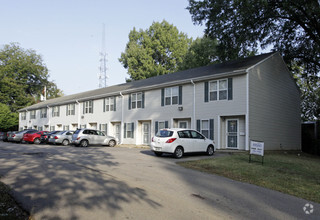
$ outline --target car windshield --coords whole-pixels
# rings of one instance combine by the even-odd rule
[[[157,132],[156,137],[171,137],[173,135],[173,131],[165,130],[161,130]]]

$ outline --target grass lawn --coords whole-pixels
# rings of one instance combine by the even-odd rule
[[[181,162],[177,163],[187,168],[195,169],[201,171],[216,174],[239,181],[246,182],[292,195],[312,201],[320,203],[320,157],[310,155],[299,152],[279,152],[265,152],[264,163],[262,166],[261,161],[261,157],[257,156],[252,156],[254,162],[248,163],[248,153],[234,153],[227,156],[217,157],[210,159],[195,161]]]

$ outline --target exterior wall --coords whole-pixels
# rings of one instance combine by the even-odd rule
[[[300,114],[300,93],[294,81],[280,55],[275,54],[260,64],[249,70],[249,124],[250,140],[264,141],[265,145],[265,149],[271,150],[292,149],[300,149],[301,138],[300,125],[301,127]]]
[[[50,107],[47,113],[47,118],[44,120],[40,120],[40,116],[37,115],[36,119],[31,120],[30,126],[35,125],[42,126],[47,125],[50,129],[53,125],[55,130],[62,130],[64,126],[68,126],[72,130],[79,127],[95,128],[99,129],[101,124],[108,124],[108,134],[115,136],[116,124],[121,124],[121,143],[126,144],[143,144],[143,137],[142,124],[147,121],[150,125],[150,135],[149,140],[156,133],[155,122],[168,122],[168,127],[178,127],[180,121],[186,121],[188,128],[196,129],[196,120],[205,120],[214,119],[214,131],[213,138],[218,148],[226,148],[223,139],[226,134],[220,131],[218,123],[221,117],[234,116],[239,116],[244,117],[246,110],[246,77],[244,73],[243,75],[233,77],[233,100],[221,100],[205,102],[204,99],[205,94],[204,81],[200,82],[184,84],[182,85],[182,104],[168,105],[161,106],[161,88],[157,89],[144,91],[144,108],[129,109],[129,94],[116,96],[116,111],[103,112],[103,99],[94,100],[93,109],[93,113],[83,114],[83,102],[75,105],[75,115],[66,115],[66,105],[60,105],[60,114],[57,118],[52,116],[52,107]],[[124,138],[124,123],[134,123],[134,138]],[[31,114],[27,113],[27,120],[20,121],[20,128],[27,121]]]

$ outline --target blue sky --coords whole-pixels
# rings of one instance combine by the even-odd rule
[[[106,81],[108,86],[123,83],[128,76],[126,71],[118,60],[128,41],[128,34],[135,26],[137,30],[149,28],[153,21],[160,22],[164,19],[175,26],[181,31],[194,38],[202,36],[205,27],[193,25],[189,12],[185,9],[188,5],[188,0],[163,0],[159,1],[143,0],[0,0],[1,8],[0,18],[1,22],[0,35],[0,46],[14,42],[18,42],[23,49],[33,49],[43,57],[44,62],[49,70],[50,77],[64,93],[68,95],[98,88],[99,60],[99,53],[102,47],[102,28],[105,23],[105,46],[107,54],[107,74],[110,78]]]

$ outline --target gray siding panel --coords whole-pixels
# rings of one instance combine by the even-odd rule
[[[265,148],[269,150],[274,149],[280,150],[283,149],[300,149],[301,140],[300,139],[300,94],[294,81],[281,57],[277,53],[262,63],[253,68],[249,72],[249,125],[250,139],[253,140],[265,141]]]

